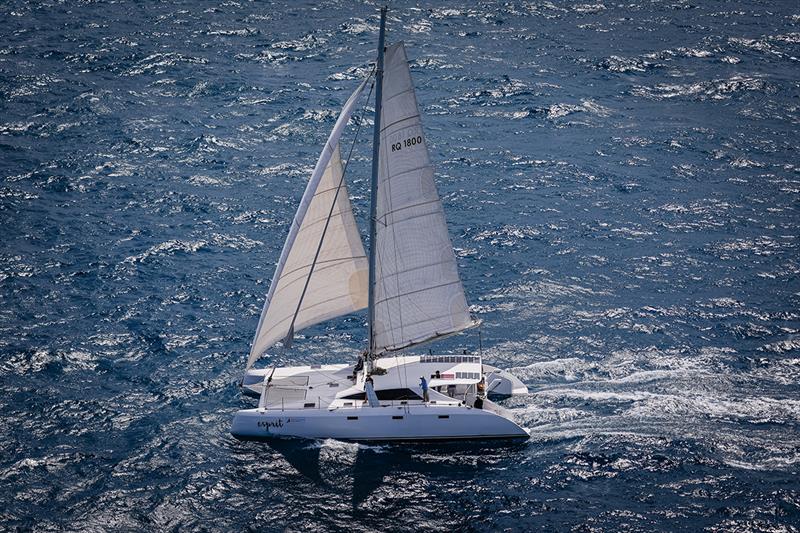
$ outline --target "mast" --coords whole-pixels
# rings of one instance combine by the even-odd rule
[[[367,374],[371,373],[374,355],[375,295],[376,259],[377,250],[376,243],[376,228],[380,141],[381,125],[381,113],[384,55],[384,48],[385,26],[387,7],[382,7],[380,13],[380,27],[378,45],[378,54],[376,74],[375,108],[371,186],[371,198],[369,236],[369,272],[368,303],[369,345],[367,357]]]

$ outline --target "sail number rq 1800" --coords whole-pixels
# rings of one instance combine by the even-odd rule
[[[415,136],[417,137],[412,137],[405,139],[401,142],[393,143],[391,146],[391,152],[400,151],[404,147],[415,146],[413,145],[422,144],[422,136]]]

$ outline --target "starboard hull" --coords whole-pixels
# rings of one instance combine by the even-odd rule
[[[239,440],[266,440],[276,438],[296,438],[319,439],[329,438],[352,441],[423,441],[509,439],[528,439],[528,433],[514,422],[490,411],[463,406],[438,406],[422,404],[398,407],[365,407],[354,409],[302,409],[280,410],[250,409],[237,411],[230,433]]]

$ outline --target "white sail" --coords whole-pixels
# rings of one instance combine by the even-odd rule
[[[434,177],[403,42],[386,48],[382,105],[377,214],[375,302],[373,332],[375,353],[396,350],[460,331],[475,325],[469,313],[446,224],[443,209],[434,181]]]
[[[272,345],[301,329],[366,307],[368,296],[368,264],[361,239],[353,215],[347,189],[342,178],[343,171],[339,148],[339,139],[367,82],[366,79],[347,101],[321,154],[296,213],[275,271],[254,338],[247,364],[248,369]],[[319,247],[324,230],[323,247]]]

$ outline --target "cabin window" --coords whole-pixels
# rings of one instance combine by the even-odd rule
[[[392,419],[395,420],[402,420],[404,418],[401,414],[400,416],[392,416]]]
[[[480,357],[478,356],[465,355],[451,356],[437,356],[427,355],[420,357],[420,363],[430,364],[433,363],[480,363]]]
[[[304,408],[312,408],[316,406],[316,403],[312,403],[314,402],[310,403],[306,403],[304,404]]]
[[[449,419],[449,415],[438,415],[438,418],[441,419]]]
[[[421,400],[420,396],[410,389],[384,389],[382,390],[377,390],[376,393],[378,400],[388,401],[405,400]],[[343,397],[343,399],[354,400],[366,400],[366,392],[359,392]]]
[[[358,416],[349,416],[348,415],[347,420],[358,420]]]

